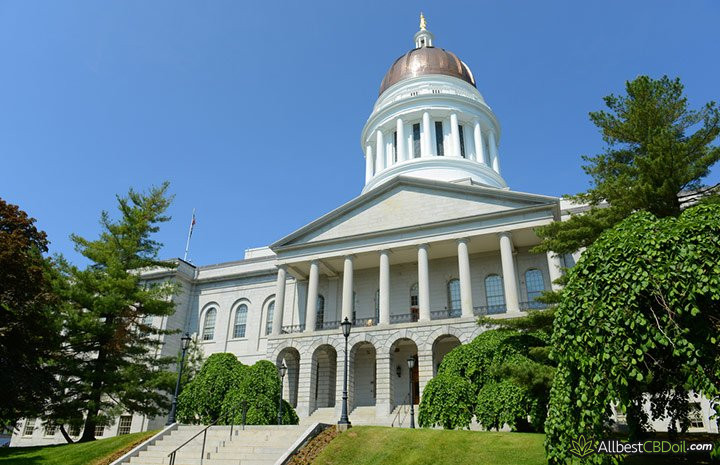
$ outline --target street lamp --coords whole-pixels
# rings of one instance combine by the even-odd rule
[[[348,397],[347,392],[348,364],[348,339],[352,324],[346,316],[344,320],[341,324],[342,332],[345,339],[344,369],[343,391],[342,402],[341,417],[338,423],[338,430],[345,430],[352,426],[348,418],[347,407],[347,401]]]
[[[414,417],[413,389],[412,380],[412,375],[413,369],[415,365],[415,359],[412,355],[408,357],[407,362],[409,370],[409,384],[410,390],[409,388],[410,394],[410,428],[415,428]]]
[[[278,410],[278,418],[277,416],[278,425],[282,425],[282,398],[284,381],[284,377],[287,371],[287,367],[283,361],[281,366],[279,367],[279,371],[281,379],[281,386],[279,403]]]
[[[166,425],[170,425],[176,422],[176,418],[177,402],[179,392],[180,384],[186,352],[189,347],[191,339],[190,335],[186,332],[181,338],[181,347],[182,351],[181,360],[177,377],[173,400],[171,406],[171,408]]]

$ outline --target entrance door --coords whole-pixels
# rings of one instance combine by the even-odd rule
[[[419,375],[418,356],[414,355],[413,357],[415,361],[411,376],[412,376],[413,403],[414,404],[419,404],[420,397],[419,390]]]

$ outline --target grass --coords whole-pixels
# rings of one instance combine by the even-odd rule
[[[129,434],[85,443],[47,446],[16,448],[0,448],[0,465],[95,465],[108,464],[136,445],[157,433],[156,431]]]
[[[338,436],[319,455],[312,465],[375,465],[379,464],[408,465],[462,465],[467,464],[478,465],[482,464],[505,465],[546,465],[543,443],[544,434],[460,431],[425,429],[416,429],[358,426]]]

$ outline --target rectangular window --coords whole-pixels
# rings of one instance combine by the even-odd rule
[[[121,416],[119,420],[118,433],[116,434],[121,435],[126,435],[130,433],[131,424],[132,420],[132,416],[127,415],[129,416]]]
[[[699,403],[694,402],[690,404],[690,410],[688,416],[690,423],[690,428],[704,428],[704,424],[702,412],[701,408]]]
[[[80,436],[81,430],[81,429],[80,425],[69,425],[69,429],[68,434],[73,437],[77,437]]]
[[[30,418],[26,420],[23,431],[23,436],[31,436],[33,433],[36,420],[35,418]]]
[[[51,423],[46,423],[44,430],[44,435],[46,436],[50,436],[50,437],[55,435],[57,430],[57,426],[55,424]]]
[[[439,156],[444,156],[444,141],[443,126],[442,122],[438,121],[435,124],[436,146],[437,154]]]
[[[464,135],[463,127],[462,125],[458,125],[459,138],[460,146],[460,152],[462,157],[465,158],[466,156],[465,150]]]
[[[397,148],[398,146],[397,141],[397,133],[396,130],[393,134],[393,163],[396,163],[398,159]]]
[[[95,431],[95,436],[98,437],[104,436],[104,434],[105,426],[97,425],[96,424]]]
[[[420,131],[420,125],[420,123],[413,124],[413,150],[414,158],[419,158],[421,155]]]

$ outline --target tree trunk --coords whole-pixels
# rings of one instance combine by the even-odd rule
[[[65,440],[70,444],[74,442],[69,435],[66,430],[64,426],[65,425],[60,425],[59,428],[60,431]]]
[[[98,353],[95,365],[94,378],[92,385],[90,397],[87,405],[85,421],[82,435],[78,442],[87,442],[96,440],[95,433],[97,422],[97,418],[100,411],[100,407],[103,393],[103,381],[105,365],[107,354],[105,350],[101,348]]]

